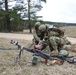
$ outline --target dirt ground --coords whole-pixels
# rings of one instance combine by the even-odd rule
[[[19,52],[19,50],[1,50],[0,48],[0,75],[76,75],[76,64],[69,64],[69,63],[65,61],[63,65],[52,65],[48,66],[44,63],[44,59],[43,59],[39,57],[38,64],[35,66],[34,66],[31,64],[33,56],[33,54],[26,51],[23,51],[22,56],[20,62],[15,63],[15,60]],[[33,42],[31,41],[33,37],[32,34],[22,34],[6,33],[0,33],[0,47],[11,48],[17,48],[17,47],[11,44],[10,43],[11,40],[14,39],[12,40],[17,40],[19,43],[20,44],[27,47],[29,45],[31,45],[29,44]],[[69,40],[74,44],[76,44],[76,39],[70,38],[68,37]],[[76,53],[74,52],[69,51],[70,55],[75,55]]]

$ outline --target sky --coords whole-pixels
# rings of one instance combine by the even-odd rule
[[[74,23],[76,23],[76,0],[47,0],[47,2],[45,5],[44,3],[42,4],[43,6],[42,10],[37,13],[37,15],[42,16],[43,16],[42,20],[47,21],[60,22]]]

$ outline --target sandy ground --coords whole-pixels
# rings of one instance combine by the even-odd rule
[[[76,44],[76,38],[67,37],[67,38],[72,44]]]
[[[0,33],[0,38],[4,38],[15,39],[21,39],[28,40],[32,40],[33,39],[33,35],[31,34],[20,34],[8,33]],[[68,40],[71,41],[72,44],[76,44],[76,38],[67,37]]]
[[[0,50],[0,75],[76,75],[76,64],[70,64],[65,61],[64,64],[60,66],[61,65],[52,65],[48,66],[44,63],[44,59],[40,58],[39,57],[38,64],[36,66],[32,66],[31,62],[33,57],[33,54],[29,53],[30,52],[25,51],[22,53],[22,57],[20,63],[18,62],[19,63],[14,63],[15,59],[18,54],[19,51],[17,50],[4,50],[6,51]],[[3,46],[7,48],[16,48],[15,46],[10,44],[10,41],[13,39],[18,41],[22,44],[26,46],[29,44],[30,44],[31,41],[33,37],[31,34],[21,34],[7,33],[0,33],[0,46]],[[75,38],[71,38],[67,37],[73,44],[76,44],[76,40]],[[70,55],[75,55],[76,53],[72,52],[70,52]]]
[[[28,40],[32,40],[33,37],[32,34],[21,34],[9,33],[0,33],[0,38],[7,38],[11,39],[9,38],[14,39],[21,39]]]

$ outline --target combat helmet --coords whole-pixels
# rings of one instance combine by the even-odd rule
[[[40,26],[42,24],[40,22],[36,22],[35,25],[36,26]]]
[[[58,55],[61,56],[67,57],[69,54],[69,52],[65,50],[61,50]]]
[[[46,30],[46,26],[42,24],[42,25],[39,26],[39,30],[42,32],[44,32]]]

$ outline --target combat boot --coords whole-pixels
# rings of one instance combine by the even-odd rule
[[[56,54],[57,55],[58,54],[58,50],[54,50],[50,53],[52,54]]]

